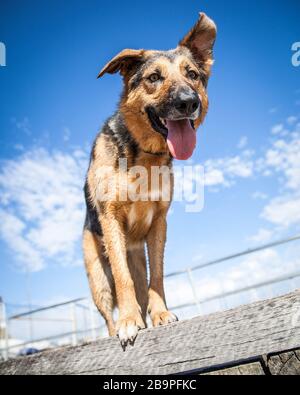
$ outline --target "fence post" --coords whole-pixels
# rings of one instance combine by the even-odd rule
[[[75,346],[78,344],[77,333],[77,328],[76,311],[76,303],[72,303],[71,306],[71,314],[72,332],[72,345]]]
[[[225,294],[225,290],[223,284],[221,284],[221,289],[223,296],[220,298],[219,298],[218,302],[221,309],[222,310],[226,311],[227,309],[227,303],[226,296],[224,296]]]
[[[94,305],[92,300],[90,298],[89,300],[89,304],[90,320],[90,324],[92,340],[96,340],[95,322],[95,320],[94,313],[95,315],[94,309]]]
[[[196,307],[197,305],[197,309],[199,313],[200,315],[201,313],[201,309],[200,302],[198,298],[194,283],[193,277],[192,274],[191,269],[187,268],[189,269],[186,270],[187,274],[189,280],[193,295],[195,303]]]
[[[0,296],[0,335],[1,333],[0,339],[3,338],[4,342],[3,353],[3,357],[5,361],[8,360],[9,353],[8,334],[8,323],[6,313],[6,307],[4,302],[2,298]]]

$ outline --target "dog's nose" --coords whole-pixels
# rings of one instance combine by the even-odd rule
[[[187,94],[183,92],[177,96],[177,97],[174,104],[176,109],[183,115],[189,116],[196,112],[199,109],[200,105],[200,100],[197,94],[195,93],[191,94]]]

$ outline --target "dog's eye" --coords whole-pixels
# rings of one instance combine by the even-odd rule
[[[160,79],[160,75],[158,73],[154,73],[152,74],[148,77],[149,81],[153,83],[159,81]]]
[[[188,72],[188,76],[190,79],[197,80],[199,76],[195,71],[191,70]]]

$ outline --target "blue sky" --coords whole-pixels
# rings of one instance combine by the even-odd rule
[[[187,214],[181,205],[174,205],[169,221],[168,241],[166,253],[166,273],[206,260],[295,233],[299,230],[300,218],[298,213],[300,178],[300,68],[292,65],[292,44],[300,40],[300,3],[296,1],[215,1],[115,1],[111,4],[100,1],[7,1],[0,4],[0,39],[7,47],[7,67],[0,67],[0,158],[1,221],[0,242],[0,294],[10,303],[26,303],[26,270],[31,272],[32,302],[40,304],[89,294],[81,258],[80,237],[83,212],[81,188],[87,164],[88,150],[101,124],[116,108],[122,85],[120,76],[106,76],[98,81],[96,77],[101,68],[111,57],[124,48],[171,49],[195,23],[199,11],[205,11],[218,24],[218,37],[215,49],[215,64],[209,85],[210,107],[209,115],[199,131],[198,145],[192,163],[204,165],[206,174],[205,205],[201,213]],[[222,272],[219,282],[236,279],[236,286],[246,277],[255,280],[293,269],[300,263],[292,260],[286,267],[272,249],[269,253],[257,259],[207,271],[205,275],[208,284]],[[253,275],[253,267],[257,268],[258,278]],[[267,263],[270,269],[261,269]]]

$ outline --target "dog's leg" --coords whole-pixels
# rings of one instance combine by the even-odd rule
[[[148,306],[148,292],[147,273],[147,269],[145,253],[144,244],[139,247],[128,251],[127,254],[129,269],[134,283],[135,291],[138,303],[141,308],[143,320],[146,323],[147,310]]]
[[[153,222],[147,238],[148,253],[149,257],[150,273],[149,298],[149,304],[148,308],[152,322],[154,327],[161,325],[165,325],[177,321],[177,317],[172,313],[167,310],[163,282],[163,267],[164,251],[166,239],[166,231],[167,227],[166,222],[166,215],[161,215]]]
[[[133,342],[139,330],[146,327],[141,315],[141,309],[137,301],[133,280],[130,273],[127,261],[127,255],[125,239],[125,231],[121,220],[119,221],[114,214],[110,213],[106,213],[102,215],[100,219],[103,231],[104,244],[106,249],[111,266],[116,290],[117,302],[119,310],[119,318],[116,326],[116,330],[122,345],[126,345],[128,341]]]
[[[84,230],[83,243],[84,259],[88,277],[93,299],[95,304],[105,320],[110,336],[114,336],[116,334],[114,321],[113,320],[113,309],[115,305],[115,293],[111,269],[107,259],[104,255],[104,250],[101,238],[87,230]]]

